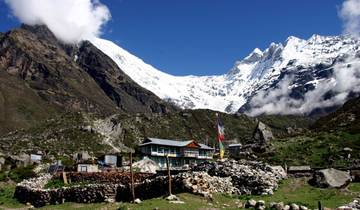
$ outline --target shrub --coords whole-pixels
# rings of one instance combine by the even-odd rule
[[[13,169],[9,172],[9,178],[14,181],[17,182],[21,182],[22,180],[31,178],[36,176],[36,173],[33,171],[34,167],[34,166],[30,165],[32,166],[20,167]]]

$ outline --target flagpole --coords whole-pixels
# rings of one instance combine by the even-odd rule
[[[219,134],[218,122],[218,118],[219,114],[218,113],[214,114],[216,115],[216,135],[217,133],[216,137],[217,141],[216,139],[217,144],[216,142],[218,149],[219,147],[219,156],[221,160],[220,151],[220,147],[219,136],[218,138]]]
[[[222,160],[224,156],[225,151],[224,146],[222,142],[223,140],[224,142],[224,128],[223,124],[220,119],[218,113],[216,113],[217,120],[216,121],[217,127],[216,125],[217,129],[217,136],[219,148],[220,160]]]

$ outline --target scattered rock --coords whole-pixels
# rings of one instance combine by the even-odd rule
[[[256,200],[252,199],[248,200],[247,200],[245,204],[245,208],[255,208],[256,204],[257,204]]]
[[[244,206],[245,205],[241,202],[239,202],[236,204],[237,208],[243,208]]]
[[[170,196],[166,197],[166,200],[171,201],[179,200],[179,198],[175,195],[171,194],[173,195],[168,195]]]
[[[351,181],[351,177],[349,172],[346,172],[331,168],[330,169],[326,169],[320,170],[314,173],[313,179],[310,182],[319,187],[324,187],[324,188],[328,187],[337,188],[341,188],[347,186]]]
[[[184,201],[176,200],[172,200],[174,201],[169,201],[169,203],[176,204],[185,204],[185,202]]]
[[[111,198],[108,198],[104,200],[106,201],[104,202],[109,203],[115,203],[115,199]]]
[[[290,206],[288,205],[284,205],[283,210],[290,210]]]
[[[257,201],[255,208],[255,209],[260,210],[264,210],[266,208],[265,205],[265,201],[264,200],[261,200]]]
[[[309,209],[305,206],[301,205],[299,208],[301,209],[299,210],[307,210]]]
[[[360,198],[358,199],[356,199],[350,203],[347,204],[339,207],[338,206],[337,210],[355,210],[360,209]]]
[[[265,201],[263,200],[259,200],[258,202],[257,200],[257,205],[260,206],[265,206]]]
[[[294,203],[293,202],[290,206],[290,209],[293,210],[299,210],[300,208],[298,207],[300,206]]]

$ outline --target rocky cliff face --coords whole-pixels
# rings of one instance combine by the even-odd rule
[[[30,124],[40,119],[44,119],[54,114],[66,111],[75,111],[93,113],[99,116],[106,116],[116,113],[126,112],[131,113],[164,113],[175,109],[156,96],[138,85],[122,72],[113,61],[90,43],[85,41],[77,46],[61,44],[45,26],[28,26],[24,25],[22,27],[0,35],[0,134],[16,128],[26,127]]]
[[[333,113],[332,113],[327,116],[323,117],[316,121],[312,127],[316,130],[323,131],[339,131],[337,130],[345,131],[353,133],[359,133],[360,131],[360,97],[349,100],[343,106],[338,109]]]

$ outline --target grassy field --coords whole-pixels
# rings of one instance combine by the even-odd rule
[[[299,136],[281,139],[276,139],[271,142],[270,148],[270,152],[261,155],[264,160],[272,164],[278,164],[282,165],[287,164],[288,166],[293,165],[310,165],[314,167],[348,167],[354,165],[353,160],[360,159],[360,134],[351,134],[343,132],[336,133],[315,133],[303,136]],[[352,149],[351,155],[351,159],[347,159],[343,150],[346,146]]]
[[[360,183],[352,183],[345,189],[321,189],[309,186],[304,178],[283,180],[279,188],[272,196],[234,196],[219,194],[214,196],[213,200],[211,201],[199,196],[186,193],[179,194],[178,197],[186,204],[171,204],[163,198],[156,198],[144,201],[140,204],[118,203],[108,204],[104,203],[92,204],[67,203],[60,205],[52,205],[39,208],[46,210],[65,210],[69,209],[88,210],[118,210],[116,209],[149,210],[157,208],[163,210],[191,210],[220,209],[239,209],[240,203],[245,203],[248,199],[252,198],[256,200],[264,200],[268,203],[274,201],[274,202],[295,203],[305,205],[311,208],[317,208],[317,201],[321,201],[322,205],[329,208],[334,208],[352,201],[355,197],[360,196]],[[14,192],[15,184],[1,183],[0,192],[0,209],[26,209],[26,206],[17,202],[12,196]]]

